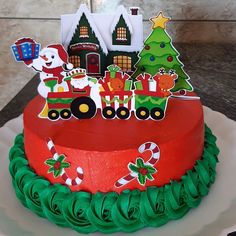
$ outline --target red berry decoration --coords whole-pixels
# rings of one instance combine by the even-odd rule
[[[167,59],[168,62],[172,62],[173,61],[173,57],[172,56],[168,56]]]
[[[149,50],[150,48],[149,44],[148,46],[147,44],[145,47],[146,50]]]
[[[139,170],[138,170],[140,174],[145,175],[149,174],[148,173],[148,170],[145,168],[141,168],[143,167],[139,168]]]
[[[54,167],[56,170],[60,169],[61,163],[60,162],[56,162],[54,165]]]

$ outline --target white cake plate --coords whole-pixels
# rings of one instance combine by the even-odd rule
[[[176,221],[172,221],[159,228],[146,228],[135,233],[135,235],[142,236],[142,235],[153,236],[195,236],[199,235],[204,236],[225,236],[229,232],[236,230],[236,122],[232,121],[222,114],[211,110],[211,109],[204,107],[205,119],[207,124],[218,138],[217,143],[221,151],[219,157],[219,163],[217,167],[217,174],[216,181],[212,186],[208,195],[204,198],[199,206],[195,209],[190,210],[182,219]],[[22,131],[22,116],[8,122],[5,126],[0,129],[0,221],[0,235],[3,236],[9,235],[14,236],[40,236],[44,235],[57,236],[75,236],[82,235],[68,228],[62,228],[51,223],[45,219],[41,218],[22,206],[16,198],[11,182],[11,178],[8,169],[9,162],[8,157],[8,152],[10,147],[13,143],[15,136]],[[116,233],[112,235],[129,235],[124,233]],[[89,235],[101,235],[101,233],[95,233]]]

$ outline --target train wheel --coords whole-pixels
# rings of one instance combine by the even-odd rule
[[[71,116],[71,111],[68,109],[64,109],[62,110],[61,110],[60,114],[61,118],[65,119],[69,119]]]
[[[93,117],[96,113],[96,105],[94,101],[91,98],[87,97],[79,97],[75,99],[74,99],[71,104],[71,111],[74,116],[79,119],[88,119]]]
[[[149,112],[148,108],[144,107],[139,107],[136,111],[136,117],[139,119],[144,120],[148,118],[149,116]]]
[[[48,113],[48,118],[51,120],[57,120],[59,117],[59,112],[56,110],[50,110]]]
[[[163,118],[164,116],[164,111],[160,108],[156,107],[157,108],[153,108],[151,111],[151,115],[152,119],[157,120],[159,120]]]
[[[107,107],[105,107],[102,111],[103,116],[108,119],[111,119],[115,117],[115,111],[113,107],[109,106]]]
[[[127,109],[129,108],[123,107],[119,107],[116,112],[118,117],[118,118],[123,119],[127,119],[129,117],[130,113],[131,112]]]

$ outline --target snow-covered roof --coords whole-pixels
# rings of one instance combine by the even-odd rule
[[[127,13],[126,9],[121,5],[114,14],[110,14],[90,13],[86,5],[82,4],[79,9],[75,14],[69,14],[61,16],[61,30],[62,44],[67,48],[70,42],[77,27],[79,21],[83,13],[84,13],[87,18],[89,23],[95,34],[98,39],[103,51],[107,55],[108,51],[125,51],[129,52],[136,51],[140,51],[143,46],[143,30],[142,15],[132,15]],[[112,45],[112,33],[115,27],[119,20],[121,15],[122,15],[130,31],[131,35],[131,45]]]
[[[71,24],[70,25],[68,21],[67,23],[72,27],[68,30],[68,29],[65,30],[69,33],[66,35],[65,36],[65,41],[62,41],[63,45],[67,48],[72,38],[77,27],[79,21],[83,14],[84,13],[89,23],[97,38],[104,53],[107,54],[108,52],[107,48],[103,39],[95,24],[90,12],[87,7],[86,4],[81,4],[80,7],[74,16],[74,17],[69,16],[70,21],[72,20]],[[63,29],[67,28],[67,26],[65,26],[66,22],[65,21],[62,27],[62,35],[64,34]],[[68,15],[64,15],[63,17],[62,15],[61,21],[65,20],[66,19]]]
[[[121,16],[122,15],[125,21],[127,26],[128,26],[130,32],[132,35],[133,30],[132,25],[130,22],[130,20],[128,16],[128,14],[126,10],[123,5],[121,5],[117,8],[115,16],[113,20],[110,28],[110,31],[112,34]]]

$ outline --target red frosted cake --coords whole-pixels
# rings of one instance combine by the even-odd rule
[[[40,45],[28,37],[16,41],[12,48],[15,59],[40,72],[39,94],[26,106],[23,116],[23,133],[17,136],[9,154],[10,162],[9,169],[16,194],[23,205],[38,215],[60,226],[69,227],[79,232],[88,233],[97,231],[108,233],[120,231],[133,232],[146,226],[157,227],[175,219],[181,218],[190,208],[198,206],[203,196],[207,195],[209,188],[215,179],[215,168],[219,151],[216,145],[216,139],[204,122],[202,105],[198,96],[194,93],[188,76],[183,69],[183,65],[178,58],[178,53],[172,44],[171,39],[165,30],[165,24],[170,20],[161,13],[152,19],[153,31],[143,44],[140,28],[143,19],[136,8],[132,8],[129,15],[123,7],[119,7],[115,15],[103,15],[90,13],[86,6],[82,5],[76,14],[62,16],[62,44],[49,45],[40,51]]]
[[[204,145],[204,125],[202,105],[199,100],[193,101],[189,101],[174,99],[170,99],[166,117],[163,121],[159,122],[151,120],[145,121],[138,120],[133,116],[128,120],[119,120],[121,119],[109,120],[103,119],[99,112],[93,119],[83,120],[79,120],[72,118],[69,122],[66,120],[60,120],[53,122],[47,119],[39,119],[38,115],[44,104],[43,99],[38,96],[29,103],[24,112],[24,129],[25,151],[28,160],[31,167],[35,170],[37,174],[45,177],[52,183],[64,183],[62,177],[55,179],[52,173],[48,175],[48,166],[44,164],[50,155],[46,141],[49,136],[52,139],[58,152],[67,155],[66,159],[70,164],[70,169],[68,174],[74,178],[76,177],[76,168],[79,166],[83,167],[83,180],[80,185],[70,186],[72,191],[77,191],[82,190],[94,193],[99,191],[104,192],[114,191],[120,192],[126,189],[138,189],[143,190],[148,186],[162,186],[169,183],[172,180],[180,180],[187,170],[192,169],[195,163],[201,156]],[[144,187],[134,180],[121,187],[116,187],[114,183],[129,172],[127,167],[130,162],[135,162],[136,158],[140,156],[148,160],[152,154],[148,150],[143,153],[139,153],[138,149],[143,143],[151,141],[158,144],[160,151],[160,157],[158,162],[156,163],[157,171],[154,175],[154,180],[148,182]]]

